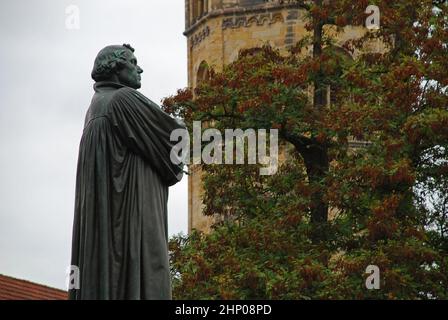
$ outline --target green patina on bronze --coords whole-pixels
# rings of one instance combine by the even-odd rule
[[[169,140],[172,130],[185,128],[161,110],[159,106],[137,91],[140,86],[140,75],[143,71],[137,64],[132,47],[125,45],[109,46],[100,51],[95,61],[92,77],[96,82],[94,86],[95,92],[86,116],[84,129],[80,145],[77,174],[72,250],[72,264],[80,269],[80,288],[70,290],[70,299],[171,299],[170,273],[167,242],[168,238],[167,215],[168,188],[182,179],[182,165],[175,165],[170,160],[171,149],[175,144]]]

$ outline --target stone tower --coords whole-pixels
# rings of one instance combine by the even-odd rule
[[[218,71],[225,65],[236,59],[241,49],[254,47],[267,43],[281,51],[285,51],[303,37],[307,32],[305,28],[304,10],[300,8],[299,1],[293,0],[185,0],[186,23],[184,35],[188,38],[188,87],[195,87],[197,83],[206,77],[208,73],[207,66],[211,66]],[[212,219],[202,215],[203,206],[202,201],[201,171],[199,166],[190,166],[188,206],[189,223],[189,233],[193,228],[208,232],[212,223]],[[338,36],[338,42],[343,43],[349,38],[361,36],[367,29],[350,27]]]

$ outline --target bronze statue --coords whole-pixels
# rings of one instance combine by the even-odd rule
[[[96,82],[94,86],[95,93],[87,113],[79,151],[77,174],[72,250],[72,265],[79,268],[79,289],[70,289],[70,299],[171,299],[171,289],[168,250],[167,206],[168,187],[180,181],[183,173],[182,166],[170,162],[170,152],[175,143],[170,141],[171,131],[185,127],[165,113],[154,103],[139,92],[142,69],[138,65],[131,46],[126,44],[121,46],[108,46],[100,51],[95,60],[92,77]]]

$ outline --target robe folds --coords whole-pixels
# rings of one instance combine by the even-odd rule
[[[134,89],[112,82],[97,82],[94,87],[95,92],[86,116],[84,129],[80,144],[77,170],[72,249],[72,266],[79,268],[79,289],[69,289],[69,299],[171,299],[171,289],[168,246],[167,205],[169,187],[182,179],[183,165],[172,164],[169,153],[176,142],[169,141],[172,130],[185,128],[181,123],[162,111],[156,104]]]

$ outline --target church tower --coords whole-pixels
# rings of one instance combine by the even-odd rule
[[[208,75],[208,66],[212,66],[215,70],[220,71],[223,66],[235,60],[241,49],[259,46],[267,43],[285,52],[306,34],[305,23],[305,11],[299,7],[302,1],[296,0],[185,0],[186,24],[184,33],[188,41],[188,87],[194,87]],[[212,219],[202,214],[203,207],[202,200],[201,171],[199,166],[190,165],[190,169],[188,198],[189,232],[194,228],[206,232],[210,230]],[[345,32],[338,36],[338,42],[343,43],[350,38],[362,36],[366,29],[359,27],[349,27]]]

